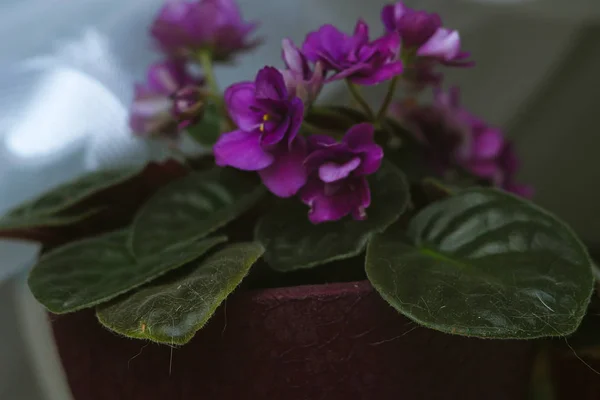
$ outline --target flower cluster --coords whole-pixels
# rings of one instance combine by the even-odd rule
[[[242,82],[230,86],[225,93],[229,114],[239,129],[222,135],[214,147],[215,163],[221,166],[229,166],[243,170],[258,171],[265,185],[276,195],[282,197],[293,196],[306,183],[306,173],[303,166],[303,162],[306,155],[306,140],[298,135],[304,114],[304,104],[298,97],[290,96],[282,74],[274,67],[265,67],[258,73],[254,82]]]
[[[229,114],[239,128],[222,135],[214,147],[215,163],[220,166],[229,166],[243,170],[257,171],[266,187],[274,194],[280,197],[290,197],[299,193],[302,200],[311,207],[310,220],[315,223],[339,219],[351,213],[357,219],[364,219],[370,202],[369,188],[365,177],[377,171],[383,157],[383,149],[373,142],[374,127],[370,124],[362,124],[351,127],[340,144],[328,136],[316,135],[305,138],[299,134],[304,114],[304,102],[288,90],[282,73],[272,67],[265,67],[258,73],[254,82],[242,82],[230,86],[225,93]]]
[[[440,85],[442,78],[441,74],[435,72],[435,65],[440,64],[451,66],[473,66],[472,62],[468,61],[469,53],[461,50],[460,34],[455,30],[451,30],[442,26],[442,20],[438,14],[408,8],[401,2],[385,6],[382,11],[382,20],[387,32],[398,32],[402,40],[402,59],[407,63],[407,75],[410,82],[418,88],[428,84]]]
[[[184,63],[174,60],[168,60],[153,64],[148,71],[146,83],[135,85],[135,100],[131,107],[130,118],[130,125],[134,133],[143,136],[153,136],[160,135],[170,137],[176,137],[179,130],[187,125],[195,117],[196,113],[190,111],[200,103],[199,96],[193,99],[189,97],[191,93],[199,93],[203,83],[202,79],[193,77],[186,72]],[[184,103],[182,97],[188,98]]]
[[[238,8],[234,0],[201,0],[196,2],[180,1],[170,1],[161,9],[157,18],[151,28],[151,34],[162,51],[173,57],[193,57],[197,52],[209,51],[215,60],[227,60],[236,52],[253,48],[258,44],[258,40],[249,40],[248,36],[257,28],[257,23],[246,23],[242,18]]]
[[[531,197],[533,193],[531,186],[515,183],[515,175],[519,168],[519,162],[512,143],[504,137],[502,131],[489,125],[460,106],[460,94],[457,87],[445,92],[437,90],[432,106],[397,105],[396,112],[410,127],[410,131],[423,146],[426,152],[427,161],[442,176],[448,172],[459,168],[480,179],[524,197]]]
[[[182,129],[201,118],[208,93],[205,87],[206,79],[213,80],[212,72],[207,70],[206,60],[228,60],[237,52],[250,49],[259,43],[255,40],[250,40],[249,36],[257,27],[257,23],[246,23],[242,18],[239,10],[234,0],[203,0],[192,2],[181,0],[167,1],[160,11],[151,28],[151,34],[158,48],[164,53],[165,59],[150,67],[146,83],[136,85],[130,116],[130,126],[135,134],[146,137],[176,138]],[[194,64],[201,64],[207,79],[194,73]]]
[[[438,92],[434,105],[403,107],[401,120],[414,129],[414,133],[428,149],[428,158],[440,173],[457,166],[504,189],[526,194],[527,189],[514,183],[517,162],[512,147],[501,134],[461,108],[453,94],[441,92],[442,76],[436,69],[440,66],[470,66],[469,54],[462,51],[459,32],[445,27],[437,14],[414,10],[399,2],[383,7],[381,15],[384,34],[372,40],[366,21],[358,20],[353,33],[349,34],[328,23],[308,34],[300,47],[289,39],[282,40],[283,69],[265,65],[252,81],[243,81],[229,86],[221,97],[212,70],[212,63],[231,59],[235,53],[254,47],[258,41],[248,39],[257,24],[244,22],[233,0],[175,0],[166,4],[152,26],[151,34],[168,59],[150,68],[147,84],[137,86],[131,114],[131,126],[135,133],[147,136],[174,137],[185,128],[202,120],[205,102],[213,101],[220,105],[224,125],[231,127],[220,135],[213,148],[215,163],[219,166],[257,172],[265,186],[276,196],[284,198],[296,196],[310,207],[309,218],[313,223],[338,220],[348,215],[358,220],[365,219],[371,199],[368,177],[380,168],[384,154],[383,148],[375,142],[375,126],[380,126],[396,93],[396,83],[400,77],[409,89],[409,100],[415,103],[415,94],[430,86]],[[306,123],[305,116],[318,108],[315,103],[323,87],[336,80],[345,80],[352,95],[363,110],[364,121],[344,128],[345,134],[332,136]],[[381,84],[388,81],[388,93],[376,114],[360,94],[360,86]],[[202,76],[191,75],[189,63],[201,65]]]
[[[328,136],[315,135],[309,138],[310,155],[305,159],[305,165],[310,178],[306,186],[301,190],[300,195],[303,202],[310,206],[309,219],[314,223],[339,219],[349,214],[355,219],[361,220],[366,218],[366,210],[369,206],[371,201],[370,190],[366,177],[376,172],[381,165],[383,157],[383,149],[373,142],[374,128],[369,124],[359,124],[352,127],[346,134],[340,144]]]

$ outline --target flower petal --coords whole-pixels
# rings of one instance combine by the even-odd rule
[[[500,164],[505,173],[512,176],[517,173],[520,167],[520,161],[515,150],[513,143],[506,141],[499,159]]]
[[[158,94],[154,95],[146,95],[137,97],[132,104],[131,111],[134,114],[145,117],[151,117],[154,115],[165,113],[170,113],[173,104],[172,100],[165,96]],[[141,91],[136,89],[136,92],[140,93]]]
[[[387,31],[392,31],[396,30],[395,8],[400,4],[389,4],[383,7],[381,13],[381,19]]]
[[[353,36],[353,48],[358,48],[365,45],[369,42],[369,27],[365,21],[361,19],[359,19],[356,24]]]
[[[222,134],[213,148],[215,159],[215,163],[220,166],[230,166],[238,169],[252,171],[260,170],[269,166],[273,163],[274,159],[273,155],[264,151],[260,145],[260,133],[256,131],[252,132],[247,132],[240,130]]]
[[[256,98],[279,100],[287,100],[288,94],[283,76],[275,67],[264,67],[258,72],[255,80],[256,90]]]
[[[290,123],[287,134],[288,140],[288,146],[291,148],[292,143],[296,137],[301,127],[304,117],[304,104],[300,98],[296,97],[290,101],[290,107],[289,111],[290,115]]]
[[[499,179],[503,174],[498,164],[493,160],[486,160],[484,161],[473,161],[469,162],[465,166],[470,172],[479,177],[489,179],[495,182],[499,180]]]
[[[391,56],[395,58],[399,55],[401,47],[401,38],[397,32],[391,32],[373,41],[369,46],[375,48],[379,52]]]
[[[360,166],[361,162],[360,157],[355,157],[345,163],[340,164],[333,162],[327,162],[321,165],[318,170],[319,178],[324,182],[329,183],[338,181],[346,178],[355,170]]]
[[[305,57],[301,52],[299,48],[294,44],[292,40],[286,38],[282,40],[282,57],[287,68],[300,74],[304,77],[308,73],[310,69],[307,61]]]
[[[352,210],[352,205],[343,198],[338,198],[338,196],[327,196],[324,192],[317,192],[314,186],[309,188],[314,190],[311,203],[309,205],[311,208],[308,215],[309,219],[313,224],[317,224],[325,222],[338,220],[349,214]]]
[[[350,149],[358,151],[374,143],[373,141],[374,135],[374,126],[369,123],[361,123],[353,126],[347,131],[342,141],[347,144]]]
[[[255,102],[255,93],[256,89],[253,82],[241,82],[232,85],[227,88],[225,92],[224,97],[230,116],[239,128],[245,131],[251,131],[257,129],[261,121],[262,116],[253,111],[251,107]]]
[[[227,60],[233,52],[248,49],[253,43],[248,42],[247,36],[254,30],[256,24],[244,22],[237,6],[233,0],[211,0],[193,1],[171,0],[162,8],[151,28],[151,34],[163,51],[175,56],[187,55],[196,51],[208,48],[213,50],[212,55],[217,60]]]
[[[348,78],[354,82],[355,77],[360,76],[367,75],[371,69],[370,63],[357,63],[349,67],[344,69],[328,78],[327,78],[325,82],[328,83]]]
[[[371,197],[370,188],[367,180],[363,178],[355,181],[353,185],[355,189],[358,200],[358,205],[352,211],[352,215],[355,220],[365,220],[367,217],[366,210],[370,205],[371,201]]]
[[[154,63],[148,70],[148,76],[147,76],[149,88],[161,93],[168,95],[173,93],[184,84],[185,71],[182,65],[173,61]]]
[[[363,178],[346,180],[341,182],[325,183],[312,179],[309,182],[301,191],[300,196],[303,202],[311,207],[309,214],[309,220],[316,224],[329,221],[335,221],[340,219],[347,215],[352,214],[358,219],[365,219],[365,209],[370,205],[370,193],[367,181]]]
[[[326,69],[335,69],[339,61],[352,49],[353,41],[350,36],[342,32],[332,25],[327,24],[320,27],[318,31],[312,32],[307,35],[302,47],[302,51],[310,61],[316,62],[320,60],[323,62]]]
[[[357,84],[364,85],[374,85],[390,79],[396,76],[401,74],[403,71],[403,65],[401,61],[394,62],[388,63],[373,71],[368,74],[364,75],[355,75],[349,78],[352,82]]]
[[[261,145],[266,146],[270,146],[279,143],[286,135],[290,129],[291,119],[289,115],[285,115],[283,119],[276,124],[265,123],[265,128],[263,133],[261,136]]]
[[[332,137],[327,135],[312,135],[307,138],[310,150],[314,150],[318,148],[331,146],[332,145],[337,144],[336,140]]]
[[[135,97],[130,109],[129,124],[133,132],[137,135],[143,136],[160,135],[170,136],[176,134],[176,123],[172,115],[171,110],[173,105],[172,101],[168,96],[156,92],[141,84],[135,84]]]
[[[475,137],[472,144],[473,157],[480,159],[489,159],[498,156],[502,150],[504,145],[504,138],[502,132],[496,129],[487,129]]]
[[[281,69],[279,70],[283,77],[288,93],[292,96],[298,96],[297,92],[300,85],[301,87],[302,77],[298,72],[289,69],[285,70]]]
[[[344,137],[343,142],[347,144],[350,150],[351,150],[356,154],[360,154],[362,160],[361,164],[354,172],[354,176],[358,176],[369,175],[375,172],[380,168],[384,154],[382,147],[376,144],[373,139],[374,135],[374,127],[368,123],[364,123],[353,126]]]
[[[460,36],[458,31],[452,31],[445,28],[439,28],[434,34],[424,45],[420,47],[417,53],[418,56],[427,57],[432,57],[447,61],[453,60],[460,52]]]
[[[305,158],[304,164],[308,172],[310,173],[318,170],[323,163],[327,162],[333,158],[332,155],[331,147],[339,147],[339,144],[334,141],[332,144],[325,144],[326,148],[320,147],[314,147],[310,142],[309,145],[311,148],[311,153]],[[309,140],[314,138],[312,136]]]
[[[274,194],[279,197],[285,198],[293,196],[306,184],[307,178],[307,174],[304,165],[304,160],[306,156],[306,144],[303,138],[298,138],[292,145],[290,150],[285,146],[281,146],[278,152],[274,153],[274,160],[272,164],[266,168],[259,171],[259,174],[266,187]]]

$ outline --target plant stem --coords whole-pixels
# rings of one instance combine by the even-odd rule
[[[302,124],[302,127],[305,133],[312,135],[326,134],[326,135],[334,137],[336,139],[341,139],[344,135],[338,131],[331,130],[313,125],[305,120]]]
[[[343,121],[351,125],[353,125],[356,121],[340,112],[336,112],[336,111],[325,107],[321,107],[313,106],[309,112],[312,114],[319,116],[328,116],[333,118],[339,121]]]
[[[217,95],[220,93],[218,85],[214,73],[211,53],[207,51],[200,51],[197,56],[204,73],[205,78],[208,84],[209,88],[213,95]]]
[[[392,101],[396,86],[398,82],[398,76],[395,76],[391,81],[389,85],[388,90],[385,97],[380,109],[379,110],[376,119],[378,121],[385,117],[387,112],[388,108]]]
[[[229,115],[222,95],[219,88],[213,68],[212,56],[209,51],[202,51],[197,54],[197,58],[203,70],[205,78],[209,88],[208,98],[212,100],[217,106],[228,125],[235,126]]]
[[[364,99],[360,93],[358,87],[348,80],[345,81],[350,92],[353,97],[365,112],[370,120],[374,121],[374,114],[372,110],[368,104]]]

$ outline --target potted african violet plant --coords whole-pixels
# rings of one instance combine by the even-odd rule
[[[526,199],[532,190],[515,182],[518,163],[510,141],[460,105],[457,89],[446,90],[442,68],[472,66],[456,31],[444,27],[439,15],[411,9],[399,2],[382,9],[383,34],[375,39],[362,19],[350,34],[328,24],[309,34],[300,48],[287,38],[282,41],[282,66],[261,68],[252,80],[235,83],[221,93],[212,66],[259,44],[250,38],[257,25],[245,22],[232,0],[166,3],[152,26],[151,34],[165,58],[149,68],[146,82],[137,86],[131,112],[132,132],[176,149],[185,134],[212,150],[212,155],[151,163],[143,168],[100,171],[77,179],[13,210],[2,219],[3,235],[43,241],[46,250],[31,272],[28,283],[35,297],[49,310],[63,364],[76,399],[237,399],[241,398],[334,399],[519,399],[526,395],[533,351],[530,339],[570,335],[580,323],[590,299],[593,283],[591,261],[585,248],[566,224]],[[320,89],[338,80],[346,84],[354,106],[335,106],[319,100]],[[388,91],[375,110],[361,95],[362,86],[386,85]],[[419,94],[434,91],[434,102],[422,104]]]

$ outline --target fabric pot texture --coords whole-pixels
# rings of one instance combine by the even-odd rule
[[[404,399],[517,400],[526,399],[534,351],[532,341],[483,340],[443,334],[417,325],[391,308],[366,281],[291,287],[237,292],[219,308],[207,325],[185,346],[173,347],[124,338],[110,332],[101,326],[90,311],[50,317],[61,359],[75,400],[228,399],[345,399]]]

